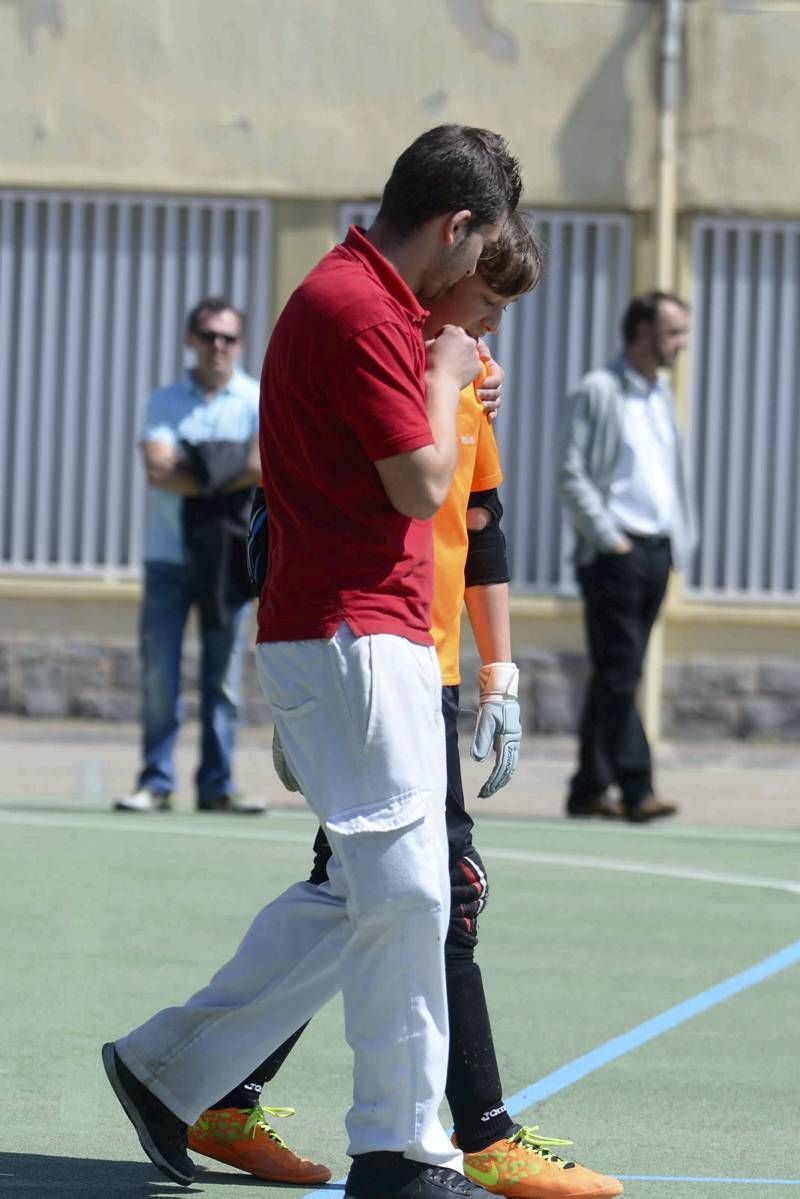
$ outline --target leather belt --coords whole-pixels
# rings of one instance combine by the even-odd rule
[[[644,534],[636,533],[624,530],[624,535],[632,542],[654,549],[667,547],[671,545],[670,536],[663,534]]]

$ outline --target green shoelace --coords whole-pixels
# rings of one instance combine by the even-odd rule
[[[524,1126],[510,1139],[512,1143],[517,1144],[537,1154],[546,1160],[565,1168],[574,1166],[574,1162],[567,1162],[556,1154],[551,1152],[549,1146],[569,1146],[574,1143],[570,1140],[540,1136],[538,1130],[539,1126]]]
[[[283,1140],[275,1131],[268,1122],[266,1117],[281,1118],[289,1117],[295,1115],[295,1109],[288,1107],[263,1107],[259,1105],[252,1109],[242,1131],[243,1136],[249,1135],[254,1138],[258,1129],[264,1132],[281,1147],[288,1148]],[[243,1113],[248,1109],[241,1109]]]

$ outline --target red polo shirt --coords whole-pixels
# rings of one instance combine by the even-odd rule
[[[350,229],[344,242],[324,257],[294,292],[280,316],[267,349],[261,378],[260,452],[270,526],[269,568],[259,607],[258,642],[328,638],[344,620],[356,635],[391,632],[422,644],[431,644],[432,539],[430,522],[412,521],[392,508],[373,462],[433,443],[427,415],[424,377],[425,353],[421,327],[427,315],[398,273],[357,228]]]

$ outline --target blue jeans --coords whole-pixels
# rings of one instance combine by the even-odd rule
[[[145,588],[140,624],[140,648],[142,665],[143,767],[137,784],[156,793],[169,793],[175,789],[174,748],[184,711],[180,696],[180,671],[183,634],[192,601],[184,566],[165,562],[145,563]],[[200,671],[202,736],[200,764],[195,776],[198,801],[213,800],[232,791],[232,758],[238,724],[245,623],[248,602],[236,610],[226,627],[201,634],[201,666]]]

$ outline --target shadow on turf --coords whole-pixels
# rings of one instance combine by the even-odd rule
[[[187,1188],[161,1177],[155,1167],[146,1162],[123,1162],[30,1154],[0,1153],[0,1196],[20,1194],[43,1199],[48,1196],[58,1199],[62,1196],[87,1196],[93,1199],[107,1199],[112,1195],[117,1199],[170,1199],[175,1196],[209,1194],[202,1184],[220,1184],[245,1188],[258,1187],[264,1193],[271,1185],[248,1174],[221,1172],[196,1163],[197,1173],[193,1185]],[[281,1183],[285,1189],[307,1193],[308,1186],[294,1187]]]
[[[35,1197],[87,1196],[105,1199],[112,1195],[117,1199],[160,1199],[180,1195],[204,1194],[202,1187],[182,1187],[163,1178],[151,1164],[146,1162],[123,1162],[32,1154],[0,1152],[0,1195],[25,1195]]]

